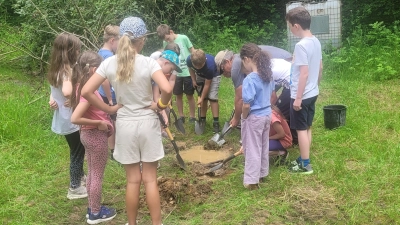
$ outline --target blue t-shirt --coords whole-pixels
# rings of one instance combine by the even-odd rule
[[[274,81],[269,82],[263,81],[257,73],[252,72],[247,75],[243,81],[242,88],[242,95],[243,103],[250,104],[250,111],[249,115],[252,114],[260,116],[265,116],[271,114],[271,105],[270,101],[272,92],[274,89]]]
[[[114,55],[112,51],[105,49],[100,49],[98,52],[99,55],[102,56],[103,60],[108,58]],[[115,92],[113,88],[110,83],[110,85],[111,93],[113,102],[115,105],[116,101]],[[101,96],[106,97],[105,91],[104,90],[102,86],[100,86],[98,90]]]
[[[210,55],[211,54],[206,54],[206,62],[204,66],[200,69],[197,69],[193,67],[190,56],[188,56],[186,62],[188,67],[194,70],[196,74],[197,75],[208,80],[212,80],[214,77],[219,76],[217,69],[217,67],[215,63],[214,56]]]

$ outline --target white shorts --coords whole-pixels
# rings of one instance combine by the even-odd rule
[[[116,124],[116,139],[114,152],[113,156],[115,160],[122,164],[131,164],[141,162],[154,162],[164,158],[164,150],[162,142],[160,123],[159,119],[147,119],[134,121],[120,120],[117,119]]]

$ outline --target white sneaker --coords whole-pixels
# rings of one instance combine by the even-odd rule
[[[87,191],[85,186],[81,186],[79,187],[74,189],[70,188],[68,190],[67,198],[71,200],[74,199],[86,198],[88,196]]]

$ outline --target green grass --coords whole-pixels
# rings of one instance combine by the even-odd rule
[[[163,224],[193,225],[198,224],[370,224],[393,224],[400,223],[399,212],[400,160],[399,130],[400,80],[377,82],[333,79],[330,74],[325,74],[317,104],[313,130],[313,144],[310,152],[315,174],[303,176],[289,174],[285,167],[271,166],[267,182],[263,183],[260,190],[248,191],[242,187],[243,165],[243,156],[236,157],[229,165],[230,172],[223,177],[211,179],[180,171],[177,167],[174,154],[168,154],[163,162],[158,175],[168,178],[179,178],[189,180],[191,185],[212,183],[212,191],[201,198],[182,194],[185,190],[177,194],[178,204],[163,208]],[[0,172],[0,224],[85,224],[86,199],[70,201],[66,199],[69,176],[68,171],[69,153],[67,144],[63,137],[53,134],[50,129],[52,113],[47,106],[49,87],[39,78],[26,78],[21,71],[11,69],[3,65],[0,69],[0,161],[2,165]],[[107,224],[124,224],[127,220],[124,208],[125,175],[123,169],[116,162],[108,162],[103,187],[103,195],[104,203],[117,208],[118,214],[116,218]],[[335,130],[324,129],[323,106],[331,104],[347,104],[347,118],[345,126]],[[221,124],[227,120],[232,110],[234,93],[231,81],[224,78],[220,89],[221,109]],[[185,141],[188,146],[202,144],[211,137],[211,115],[208,115],[207,133],[202,136],[195,136],[193,127],[185,124],[187,133],[184,137],[172,129],[177,141]],[[143,203],[140,208],[140,224],[150,224],[147,206]],[[226,138],[228,144],[235,152],[238,147],[238,132],[236,131]],[[295,159],[298,154],[298,149],[294,148],[290,152],[290,158]]]

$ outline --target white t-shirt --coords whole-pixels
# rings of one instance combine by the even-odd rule
[[[153,98],[152,87],[151,83],[152,75],[157,71],[161,69],[158,63],[153,59],[137,54],[135,60],[134,72],[131,81],[128,83],[116,80],[117,64],[117,55],[108,58],[102,62],[96,72],[101,76],[108,79],[115,90],[117,102],[124,106],[117,111],[117,119],[128,120],[158,119],[157,115],[152,109],[144,109],[152,104]]]
[[[311,37],[306,37],[301,39],[295,46],[293,57],[292,69],[291,76],[291,84],[290,88],[291,92],[291,98],[294,99],[296,98],[300,73],[300,66],[304,65],[308,66],[308,77],[302,99],[307,99],[319,95],[318,80],[320,66],[320,62],[322,59],[321,45],[318,39],[314,36]]]
[[[64,106],[65,101],[68,99],[64,97],[64,96],[62,92],[62,86],[58,87],[51,86],[51,94],[53,98],[57,103],[58,107],[58,109],[54,110],[54,111],[51,130],[55,133],[61,135],[67,135],[75,132],[79,130],[79,126],[71,123],[72,108]]]
[[[278,85],[288,89],[290,88],[290,79],[291,63],[283,59],[272,58],[270,61],[271,61],[271,64],[272,76],[276,86],[277,85]]]

